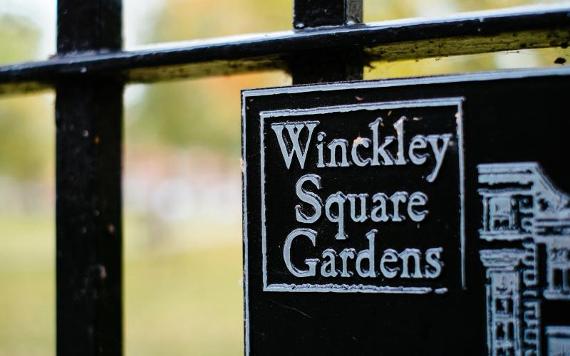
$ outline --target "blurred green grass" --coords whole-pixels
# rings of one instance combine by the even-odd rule
[[[54,354],[55,336],[55,308],[54,243],[53,223],[50,216],[17,216],[0,216],[0,281],[2,282],[0,292],[0,356],[29,356]]]
[[[126,350],[128,355],[237,355],[242,353],[242,324],[241,251],[240,245],[195,248],[184,252],[158,255],[150,253],[144,253],[135,259],[127,258],[125,278],[126,296]]]
[[[127,232],[124,268],[125,298],[125,349],[127,355],[236,355],[242,353],[242,325],[241,251],[239,226],[224,232],[235,231],[236,237],[232,242],[215,245],[208,245],[186,249],[159,249],[152,247],[142,247],[135,242],[143,229],[134,219],[127,219]],[[20,356],[55,355],[55,322],[54,229],[52,216],[1,216],[0,223],[2,229],[0,239],[0,279],[2,286],[0,293],[0,355]],[[200,229],[188,227],[187,234],[200,234]]]

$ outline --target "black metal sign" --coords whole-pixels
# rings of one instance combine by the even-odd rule
[[[563,354],[570,351],[570,198],[570,181],[564,171],[568,146],[566,128],[570,71],[561,69],[494,73],[402,80],[306,86],[245,91],[243,95],[244,223],[246,354],[439,355],[520,355]]]

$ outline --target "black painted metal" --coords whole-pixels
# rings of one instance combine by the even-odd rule
[[[122,2],[119,0],[91,0],[78,2],[69,0],[59,0],[57,4],[57,21],[58,31],[57,46],[58,54],[67,55],[71,53],[80,51],[107,50],[117,50],[122,48],[122,23],[121,19],[122,9]]]
[[[0,67],[0,93],[26,92],[48,88],[57,78],[66,77],[112,76],[119,73],[131,82],[150,82],[180,78],[187,78],[273,69],[288,69],[287,59],[307,50],[320,50],[363,48],[367,61],[412,59],[519,49],[523,48],[566,47],[570,41],[570,7],[539,10],[512,10],[499,13],[469,14],[448,19],[398,21],[385,23],[322,28],[303,31],[275,33],[223,40],[219,39],[193,42],[129,51],[84,52],[57,56],[48,60]]]
[[[560,153],[569,151],[565,116],[570,80],[570,69],[557,69],[458,75],[454,76],[255,90],[243,92],[244,230],[247,355],[492,355],[501,353],[487,349],[487,331],[493,332],[487,318],[495,304],[486,309],[487,288],[491,289],[488,272],[481,262],[480,251],[490,249],[503,250],[503,264],[512,248],[522,250],[537,233],[524,232],[525,240],[491,241],[482,236],[485,224],[482,187],[478,169],[482,163],[523,165],[537,161],[558,189],[570,191],[567,169],[560,161]],[[336,196],[388,194],[419,191],[426,193],[426,219],[418,223],[407,216],[395,221],[396,210],[390,210],[390,217],[373,220],[371,200],[351,211],[347,203],[327,216],[326,207]],[[442,274],[432,278],[401,276],[408,268],[401,264],[390,265],[388,275],[381,271],[384,250],[401,251],[411,248],[424,254],[432,247],[442,248]],[[431,183],[427,181],[426,165],[416,166],[403,155],[415,135],[440,135],[446,133],[450,138],[450,147],[439,175]],[[515,296],[532,303],[533,296],[542,300],[538,314],[517,317],[517,325],[540,328],[569,324],[570,304],[560,300],[547,300],[521,288]],[[351,147],[365,139],[374,148],[372,129],[374,121],[381,132],[380,137],[397,137],[395,122],[401,122],[401,143],[389,145],[388,165],[369,163],[362,166],[351,160]],[[518,194],[532,184],[530,179],[510,171],[511,180],[520,179],[520,187],[499,178],[491,183],[496,194]],[[304,152],[287,163],[284,151],[292,152],[293,140],[284,127],[293,124]],[[358,272],[356,259],[361,253],[376,257],[365,262],[365,272]],[[546,262],[541,262],[538,282],[532,285],[546,288]],[[546,354],[547,338],[542,334],[533,354]],[[360,160],[383,156],[367,147]],[[332,144],[346,141],[346,155]],[[344,212],[343,235],[338,224],[341,208]],[[532,353],[532,338],[529,344],[516,349]],[[355,259],[347,263],[341,261],[343,252]],[[366,217],[359,221],[354,216],[356,210]],[[459,222],[461,212],[465,212],[465,224]],[[294,242],[287,237],[299,232]],[[558,233],[548,230],[550,240]],[[401,153],[404,162],[394,163]],[[327,254],[335,264],[327,265]],[[429,287],[424,292],[413,287]],[[315,130],[309,135],[309,123]]]
[[[345,48],[337,48],[326,50],[309,50],[291,55],[289,61],[289,68],[294,84],[302,84],[363,79],[363,54],[361,46],[349,46]],[[362,22],[362,13],[363,7],[362,0],[294,0],[294,19],[293,24],[294,28],[302,31],[305,29],[326,26],[333,26],[354,25]]]
[[[358,23],[362,23],[363,13],[363,7],[362,0],[337,0],[333,1],[325,0],[294,0],[294,28],[300,30],[310,28],[325,26],[329,26],[350,25]]]
[[[57,252],[57,355],[122,355],[122,273],[121,170],[122,108],[123,82],[117,77],[76,79],[62,78],[56,83],[56,111],[57,189],[56,210]],[[58,0],[58,53],[60,57],[76,51],[97,50],[121,50],[121,0],[92,0],[86,1]]]

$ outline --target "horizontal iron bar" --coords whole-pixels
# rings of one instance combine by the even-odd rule
[[[152,82],[171,79],[233,74],[260,70],[287,69],[288,60],[300,54],[316,50],[338,50],[359,48],[363,50],[365,64],[375,61],[386,61],[427,58],[531,48],[566,47],[570,41],[570,6],[542,6],[540,7],[518,8],[500,11],[472,13],[438,19],[418,19],[391,21],[371,24],[336,27],[323,27],[315,29],[229,37],[217,39],[167,44],[127,51],[99,52],[83,52],[52,57],[48,60],[9,65],[0,67],[0,93],[23,92],[39,90],[50,87],[55,81],[64,77],[77,77],[82,78],[123,75],[126,82]]]

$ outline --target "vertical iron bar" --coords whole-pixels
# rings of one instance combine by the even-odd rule
[[[316,52],[300,52],[289,60],[293,84],[301,84],[353,80],[359,80],[363,78],[363,52],[358,46],[346,48]],[[342,26],[362,23],[363,13],[363,5],[362,0],[294,0],[294,8],[293,25],[295,30],[301,31],[312,28],[326,26]]]
[[[123,83],[119,77],[89,78],[86,72],[84,77],[61,79],[56,86],[56,240],[57,256],[56,260],[57,276],[57,356],[78,355],[122,355],[122,249],[121,190]],[[77,51],[114,50],[122,48],[122,0],[58,0],[58,11],[57,44],[58,56]]]

